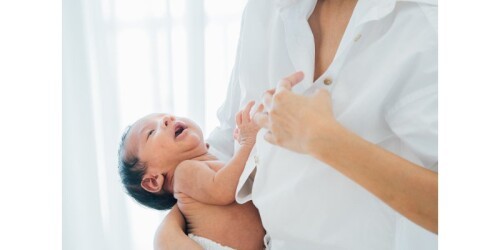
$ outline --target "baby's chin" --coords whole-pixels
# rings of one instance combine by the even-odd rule
[[[199,155],[199,154],[208,152],[208,148],[206,143],[200,138],[197,136],[191,136],[191,135],[187,137],[189,138],[185,138],[183,142],[186,146],[187,150],[185,151],[193,152],[193,154]]]

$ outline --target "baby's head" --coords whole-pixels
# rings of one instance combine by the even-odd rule
[[[121,179],[127,191],[135,200],[144,205],[155,209],[162,210],[171,208],[176,202],[173,196],[173,174],[178,164],[185,160],[192,159],[203,154],[207,153],[207,147],[205,143],[201,129],[191,120],[184,118],[179,118],[166,114],[150,114],[140,119],[126,129],[122,137],[119,152],[119,171]]]

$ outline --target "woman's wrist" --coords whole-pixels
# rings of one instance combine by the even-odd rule
[[[324,159],[326,157],[332,153],[345,139],[344,139],[347,133],[346,129],[343,127],[336,121],[332,119],[322,119],[317,125],[312,128],[310,132],[308,137],[309,139],[306,144],[306,153],[320,160]]]

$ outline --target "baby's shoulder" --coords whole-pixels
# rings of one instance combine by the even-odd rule
[[[222,168],[224,167],[224,163],[219,161],[211,161],[189,160],[185,160],[180,163],[177,166],[174,172],[174,178],[177,177],[183,176],[184,177],[188,177],[192,176],[196,174],[201,174],[205,173],[206,174],[210,172],[217,172]]]
[[[173,178],[174,190],[177,190],[179,187],[192,182],[192,178],[200,172],[202,172],[204,168],[209,168],[208,165],[207,165],[200,161],[194,160],[185,160],[183,161],[177,165],[174,171]]]

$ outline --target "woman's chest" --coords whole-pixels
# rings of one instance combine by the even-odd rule
[[[330,66],[333,61],[350,20],[350,18],[354,8],[354,4],[349,4],[342,8],[335,8],[324,3],[318,2],[313,12],[308,20],[309,26],[314,38],[314,48],[315,46],[314,55],[314,80],[318,79]]]

